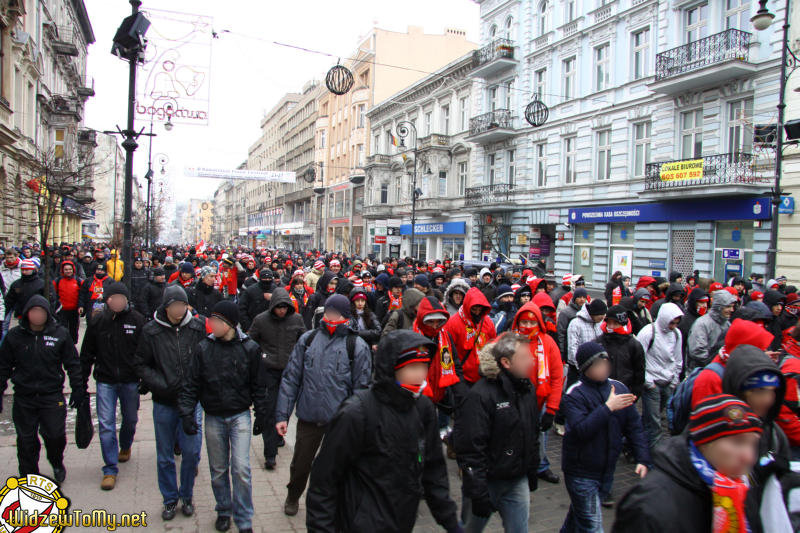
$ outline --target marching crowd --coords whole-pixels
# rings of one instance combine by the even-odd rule
[[[635,281],[616,271],[603,291],[588,291],[581,275],[547,276],[541,267],[351,257],[344,254],[257,249],[181,246],[136,250],[129,276],[114,249],[64,244],[44,252],[35,245],[0,249],[0,312],[4,315],[0,353],[0,392],[12,381],[19,475],[39,474],[40,434],[57,483],[65,480],[66,408],[62,387],[67,373],[71,391],[69,407],[86,406],[89,376],[96,381],[96,415],[103,460],[101,489],[114,489],[121,462],[130,461],[141,395],[151,394],[163,521],[194,514],[193,487],[204,433],[219,530],[252,531],[253,501],[249,455],[252,435],[263,439],[264,469],[273,470],[293,415],[297,427],[283,512],[296,516],[304,491],[308,531],[412,531],[422,498],[444,530],[481,532],[495,511],[508,532],[528,531],[531,495],[539,482],[564,483],[570,500],[562,532],[602,532],[602,507],[616,507],[615,532],[771,532],[800,530],[800,476],[790,466],[800,455],[800,292],[783,277],[718,280],[674,272],[666,279],[644,276]],[[632,462],[640,481],[616,503],[611,494],[619,456]],[[562,437],[561,475],[553,471],[544,450],[552,432]],[[460,506],[450,498],[447,458],[455,461],[462,481]]]

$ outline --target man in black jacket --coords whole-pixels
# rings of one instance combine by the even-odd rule
[[[183,430],[177,404],[178,391],[184,386],[194,351],[198,344],[206,335],[203,321],[193,316],[188,308],[188,299],[184,290],[180,285],[170,285],[165,288],[162,304],[155,313],[154,319],[143,327],[135,358],[135,367],[142,384],[152,392],[153,404],[153,416],[157,453],[158,481],[164,504],[162,519],[169,520],[175,517],[178,498],[182,500],[182,513],[189,517],[194,511],[192,500],[194,481],[202,443],[200,435],[188,435]],[[173,451],[177,440],[182,452],[180,479],[180,489],[177,484]],[[201,413],[199,403],[195,409],[195,416],[199,426]]]
[[[35,263],[29,259],[24,259],[20,261],[21,277],[10,284],[7,290],[4,303],[6,312],[17,318],[21,318],[24,309],[33,295],[40,295],[44,296],[44,282],[38,273]]]
[[[64,369],[68,374],[72,392],[69,403],[70,407],[77,407],[87,398],[77,352],[68,331],[57,323],[51,312],[50,305],[42,295],[32,295],[23,310],[19,325],[11,329],[0,344],[0,411],[2,411],[2,396],[10,377],[14,385],[14,398],[12,417],[17,434],[17,452],[20,476],[39,473],[38,463],[41,446],[37,433],[42,434],[48,458],[53,468],[54,480],[59,483],[65,480],[66,470],[63,464],[63,455],[66,444],[66,410],[63,393]]]
[[[430,361],[431,341],[410,330],[397,330],[381,339],[376,355],[374,383],[368,390],[359,391],[344,402],[327,429],[322,446],[313,466],[307,499],[307,526],[310,531],[352,531],[409,532],[413,529],[420,500],[423,495],[437,522],[449,532],[460,531],[455,504],[449,497],[447,473],[439,437],[436,411],[430,400],[422,395]]]
[[[166,285],[166,275],[163,268],[157,267],[152,270],[153,278],[147,283],[145,294],[140,303],[135,305],[142,305],[140,312],[145,315],[146,320],[149,321],[153,319],[154,315],[161,304],[163,299],[163,295]]]
[[[223,299],[222,293],[213,287],[216,279],[216,272],[211,266],[205,266],[201,268],[195,284],[186,289],[189,305],[193,308],[195,312],[205,317],[209,317],[214,306]]]
[[[144,314],[141,298],[145,295],[147,286],[149,282],[150,272],[145,268],[143,258],[139,256],[134,258],[133,267],[131,271],[130,286],[131,301],[134,305],[135,309],[141,313]]]
[[[643,346],[632,333],[632,325],[626,308],[621,305],[614,305],[608,309],[605,320],[601,325],[602,334],[597,341],[606,349],[611,365],[611,371],[610,378],[622,382],[638,398],[643,394],[645,379],[645,358]]]
[[[284,439],[277,434],[275,427],[275,409],[283,371],[288,363],[289,357],[300,336],[306,331],[303,319],[295,310],[287,290],[278,287],[272,294],[269,310],[261,313],[255,317],[248,332],[249,337],[259,344],[262,354],[262,361],[265,371],[265,380],[267,399],[267,418],[263,433],[265,468],[271,470],[275,469],[277,449]]]
[[[530,506],[530,491],[536,490],[539,461],[539,414],[535,390],[529,378],[534,364],[526,337],[513,334],[506,334],[479,352],[480,370],[483,376],[471,389],[460,409],[456,411],[453,442],[459,466],[463,474],[463,495],[462,518],[468,531],[482,531],[494,509],[500,512],[506,532],[527,532]]]
[[[143,316],[129,306],[129,291],[123,283],[113,282],[105,290],[105,308],[91,319],[83,340],[80,355],[83,378],[86,385],[93,366],[97,390],[96,394],[97,414],[102,455],[104,462],[101,486],[102,490],[113,490],[118,473],[118,462],[126,462],[130,459],[133,440],[138,419],[139,397],[138,385],[139,379],[134,368],[133,359],[145,321]],[[116,430],[117,399],[119,403],[122,417],[118,440]]]
[[[252,427],[252,435],[260,435],[264,429],[267,417],[266,393],[261,365],[261,354],[257,343],[238,330],[238,310],[235,303],[226,300],[217,303],[211,311],[209,322],[212,333],[201,341],[195,351],[184,386],[179,394],[179,408],[184,432],[189,435],[197,434],[199,427],[195,414],[198,399],[205,412],[206,440],[212,488],[216,502],[217,519],[215,526],[218,531],[229,530],[232,516],[240,533],[252,533],[252,520],[253,510],[251,477],[249,459],[251,423],[250,406],[255,407],[255,421]]]
[[[256,316],[268,309],[271,296],[274,289],[274,273],[269,269],[265,267],[258,271],[259,281],[250,285],[245,289],[240,292],[238,307],[242,330],[249,330],[251,323]]]

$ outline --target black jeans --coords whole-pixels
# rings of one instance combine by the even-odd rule
[[[77,310],[66,310],[62,309],[57,314],[58,322],[67,328],[72,338],[73,344],[77,344],[79,332],[79,315]]]
[[[278,444],[281,438],[276,431],[275,411],[279,389],[281,384],[282,370],[274,369],[266,369],[265,373],[267,400],[267,419],[262,435],[264,446],[264,455],[265,459],[274,459],[277,453]]]
[[[40,396],[26,396],[14,395],[14,401],[12,411],[12,418],[17,434],[17,451],[20,476],[25,476],[29,474],[40,474],[38,465],[41,446],[37,433],[41,435],[44,441],[47,458],[51,465],[55,467],[62,465],[64,452],[66,445],[66,404],[62,393]]]
[[[290,466],[290,480],[287,486],[288,490],[288,498],[293,501],[297,501],[305,490],[311,470],[312,464],[324,436],[327,426],[297,420],[296,439],[293,457]]]

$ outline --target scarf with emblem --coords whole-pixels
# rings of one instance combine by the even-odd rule
[[[389,310],[401,309],[402,307],[402,295],[396,298],[393,296],[391,292],[388,293],[388,294],[390,302],[389,305]]]
[[[442,326],[437,333],[437,345],[436,352],[429,367],[427,379],[427,384],[422,393],[429,397],[436,403],[440,402],[444,395],[444,389],[460,381],[454,369],[454,354],[452,345],[450,341],[450,336]],[[418,323],[415,319],[412,330],[424,336],[424,334],[419,327]]]
[[[689,442],[689,450],[691,461],[699,476],[712,492],[712,533],[747,533],[751,531],[745,515],[745,501],[749,487],[745,478],[738,480],[724,475],[716,471],[692,442]]]

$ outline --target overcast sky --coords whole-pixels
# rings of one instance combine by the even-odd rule
[[[305,81],[315,77],[320,79],[336,59],[277,46],[266,41],[279,41],[347,57],[354,51],[359,37],[375,26],[404,32],[408,25],[422,26],[427,33],[442,33],[445,27],[464,28],[470,41],[478,42],[479,6],[471,0],[405,0],[401,2],[384,0],[300,0],[290,1],[256,0],[144,0],[142,8],[164,9],[210,16],[221,38],[212,40],[210,114],[209,126],[176,125],[170,133],[156,125],[153,153],[164,153],[169,157],[168,174],[176,201],[212,196],[219,180],[183,177],[183,169],[187,166],[234,168],[246,159],[248,147],[258,138],[260,121],[265,111],[271,108],[284,93],[300,90]],[[88,72],[94,78],[96,94],[87,104],[85,125],[100,131],[125,126],[127,99],[127,63],[110,54],[112,38],[121,20],[131,12],[128,0],[85,0],[97,42],[89,47]],[[147,164],[147,139],[142,137],[134,159],[134,174],[144,176]],[[139,121],[136,128],[149,127],[149,122]]]

